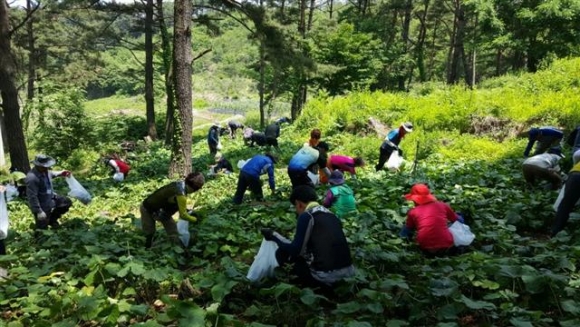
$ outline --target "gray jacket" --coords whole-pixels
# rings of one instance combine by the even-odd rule
[[[36,215],[42,211],[49,214],[55,206],[54,196],[55,196],[52,185],[52,179],[56,175],[50,170],[45,174],[40,172],[34,167],[27,173],[26,182],[28,203],[32,213]]]

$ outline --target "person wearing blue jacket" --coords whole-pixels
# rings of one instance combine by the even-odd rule
[[[537,128],[532,128],[528,133],[528,143],[524,152],[524,157],[528,157],[533,146],[537,140],[537,144],[533,156],[546,152],[550,147],[555,146],[561,141],[564,135],[562,131],[556,127],[550,126],[544,126]]]
[[[288,175],[291,181],[293,188],[295,188],[300,185],[305,185],[314,186],[314,185],[308,175],[308,171],[314,166],[318,164],[318,168],[323,170],[327,177],[330,176],[330,171],[327,167],[327,152],[330,148],[326,142],[320,142],[316,147],[312,147],[306,144],[292,157],[288,165]]]
[[[215,123],[209,128],[207,139],[209,150],[210,150],[210,154],[213,158],[216,155],[219,149],[218,148],[220,133],[220,128],[219,124]]]
[[[406,134],[413,131],[413,124],[409,122],[404,122],[406,123],[401,124],[399,128],[394,129],[390,131],[385,139],[381,145],[380,150],[379,162],[375,167],[376,171],[380,171],[388,160],[393,152],[393,151],[397,150],[400,156],[403,157],[403,151],[399,148],[399,144]]]
[[[265,155],[257,155],[251,158],[241,169],[238,180],[237,188],[233,200],[233,204],[241,204],[244,196],[245,191],[249,188],[255,198],[259,201],[263,200],[262,184],[260,180],[260,175],[267,173],[269,178],[269,185],[273,194],[275,191],[274,165],[277,161],[276,156],[267,152]]]

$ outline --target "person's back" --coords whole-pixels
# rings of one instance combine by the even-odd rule
[[[273,123],[269,125],[268,125],[265,130],[265,136],[268,138],[278,138],[280,134],[280,125],[277,123]]]
[[[175,181],[177,182],[172,182],[156,190],[143,201],[145,208],[151,211],[155,211],[161,209],[168,209],[175,210],[177,207],[177,203],[173,199],[178,195],[186,195],[185,184],[183,181]]]
[[[288,169],[296,169],[300,170],[307,169],[311,165],[316,162],[319,156],[319,151],[313,147],[307,146],[303,146],[291,159],[288,165]]]
[[[265,134],[261,132],[253,132],[251,138],[251,144],[252,146],[255,142],[258,146],[263,146],[267,143]]]
[[[561,156],[551,153],[541,153],[543,154],[538,154],[526,159],[523,163],[525,165],[532,165],[541,168],[547,169],[551,169],[557,167]]]
[[[313,220],[312,229],[310,236],[306,245],[306,252],[312,254],[312,259],[311,268],[316,271],[322,272],[335,270],[347,267],[353,264],[348,244],[342,228],[342,224],[338,217],[334,214],[325,210],[323,206],[317,206],[304,213],[311,216]]]
[[[242,167],[241,171],[242,171],[252,176],[259,176],[267,172],[268,168],[274,164],[271,159],[264,155],[255,155]]]
[[[455,213],[446,203],[435,201],[417,206],[409,211],[408,215],[409,219],[407,225],[408,227],[417,229],[417,242],[422,249],[433,250],[445,249],[454,245],[452,235],[449,230],[447,224],[450,221],[449,217],[455,217]],[[411,225],[409,227],[409,220]]]
[[[342,185],[331,186],[330,190],[336,199],[333,203],[331,208],[335,212],[338,217],[343,217],[348,213],[356,211],[356,203],[353,190],[347,185],[344,184]]]

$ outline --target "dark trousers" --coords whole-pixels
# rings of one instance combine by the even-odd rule
[[[292,187],[295,188],[300,185],[308,185],[314,187],[314,185],[311,180],[308,176],[308,170],[292,170],[288,167],[288,175],[291,181]]]
[[[377,165],[375,167],[376,171],[377,171],[381,170],[390,157],[394,150],[398,149],[386,143],[381,144],[380,152],[379,161]],[[399,149],[399,155],[403,157],[403,151]]]
[[[573,172],[569,174],[568,178],[564,187],[565,191],[564,196],[559,205],[557,209],[555,222],[552,228],[552,237],[562,230],[563,230],[569,218],[570,214],[573,210],[576,204],[580,198],[580,172]]]
[[[539,140],[537,142],[535,150],[532,156],[546,152],[549,148],[553,146],[557,146],[561,140],[562,139],[554,136],[541,136]]]
[[[302,287],[316,288],[320,288],[324,290],[330,290],[333,288],[315,279],[312,275],[309,267],[307,263],[303,257],[299,256],[292,256],[287,252],[279,248],[276,252],[276,259],[278,263],[282,267],[286,266],[290,268],[290,281],[294,284],[298,285]]]
[[[235,139],[237,129],[239,128],[236,126],[229,125],[228,128],[229,126],[229,132],[231,139]]]
[[[4,240],[0,240],[0,255],[5,255],[6,253],[6,249]]]
[[[35,214],[35,225],[36,229],[47,229],[49,225],[53,227],[58,227],[58,219],[69,210],[72,205],[72,201],[67,197],[54,194],[55,207],[49,212],[45,211],[48,219],[39,222]]]
[[[277,138],[273,137],[266,137],[266,144],[278,148],[278,143]]]
[[[209,152],[210,150],[210,155],[215,156],[215,154],[216,154],[218,150],[217,149],[217,145],[218,145],[217,143],[209,142],[208,141]]]
[[[551,183],[551,189],[555,190],[559,189],[562,183],[562,180],[560,176],[557,172],[544,168],[533,165],[524,164],[522,170],[523,168],[523,175],[527,183],[532,186],[536,185],[537,180],[545,180]]]
[[[242,171],[239,175],[237,187],[236,192],[233,199],[234,204],[241,204],[244,196],[245,191],[249,188],[255,198],[259,201],[263,200],[263,196],[262,185],[260,179],[250,175]]]

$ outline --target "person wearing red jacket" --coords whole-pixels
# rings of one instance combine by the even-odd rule
[[[106,158],[103,160],[105,164],[106,165],[110,168],[111,168],[113,174],[115,174],[115,180],[121,181],[125,179],[130,171],[131,169],[130,165],[129,165],[124,161],[117,156],[118,155],[113,155],[113,156]]]
[[[458,220],[463,223],[463,217],[454,212],[448,204],[438,201],[434,195],[432,195],[427,185],[423,184],[416,184],[412,186],[410,193],[403,196],[408,200],[414,202],[415,207],[408,212],[406,223],[400,233],[400,237],[410,237],[413,230],[417,231],[416,241],[423,252],[428,256],[450,255],[457,254],[459,249],[454,246],[453,237],[448,227],[448,222],[454,222]]]

